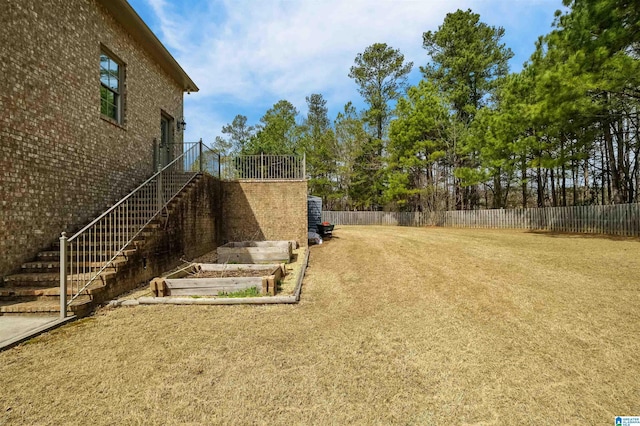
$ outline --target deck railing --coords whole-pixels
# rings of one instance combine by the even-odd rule
[[[60,238],[60,312],[63,319],[67,314],[67,307],[76,299],[87,292],[92,285],[96,285],[126,257],[127,251],[134,248],[135,240],[146,226],[163,211],[177,194],[198,174],[205,172],[218,177],[220,171],[219,154],[200,142],[185,144],[185,151],[105,212],[71,237],[67,238],[64,232]]]
[[[305,156],[287,155],[272,155],[263,154],[259,155],[244,155],[221,157],[221,179],[226,180],[303,180],[306,174],[305,165]]]

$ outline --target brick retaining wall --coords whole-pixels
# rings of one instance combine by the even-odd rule
[[[295,240],[302,246],[307,246],[307,181],[229,181],[222,183],[222,237],[224,242],[254,240]]]

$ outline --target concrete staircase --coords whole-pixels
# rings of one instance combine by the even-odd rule
[[[38,253],[35,259],[22,265],[19,273],[3,277],[4,281],[0,287],[0,315],[60,315],[60,276],[59,272],[60,262],[60,241],[54,241],[49,247]],[[134,288],[137,283],[125,283],[121,281],[141,276],[134,269],[144,267],[136,254],[140,251],[163,231],[162,227],[167,217],[186,194],[196,186],[202,176],[198,175],[172,200],[168,207],[155,217],[96,280],[73,301],[69,308],[70,313],[79,316],[86,316],[100,303],[117,294],[118,289]],[[129,221],[123,220],[122,222],[104,226],[96,232],[103,235],[98,242],[93,241],[85,243],[98,248],[90,262],[83,264],[93,271],[99,271],[108,259],[102,247],[111,244],[113,239],[117,239]],[[140,211],[129,211],[128,215],[132,218],[140,213]],[[71,299],[71,288],[67,288],[67,300]],[[153,200],[139,205],[154,206]]]

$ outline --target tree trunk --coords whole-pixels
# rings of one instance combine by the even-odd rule
[[[557,200],[556,189],[554,168],[553,167],[549,169],[550,171],[550,178],[551,184],[550,188],[551,192],[552,206],[555,207],[558,205]]]
[[[456,210],[464,210],[465,195],[464,193],[466,189],[461,187],[461,182],[459,178],[455,177],[455,170],[461,166],[461,161],[458,155],[454,153],[454,157],[453,180],[455,195],[455,206]]]
[[[605,148],[606,157],[608,169],[607,177],[608,197],[609,202],[613,201],[616,204],[620,203],[620,190],[619,192],[620,185],[619,176],[615,159],[615,151],[613,143],[613,138],[611,132],[611,126],[607,119],[603,124]]]
[[[590,193],[591,187],[590,189],[589,178],[589,164],[588,159],[585,159],[584,162],[583,168],[584,180],[585,184],[583,194],[583,201],[589,199],[591,205],[592,198]],[[596,197],[597,199],[597,194]]]
[[[565,156],[565,142],[566,142],[564,133],[560,138],[560,159],[561,165],[560,169],[561,173],[561,176],[559,176],[559,184],[561,188],[562,206],[566,206],[566,179]]]
[[[510,185],[507,185],[505,189],[504,187],[504,196],[501,204],[502,208],[505,208],[505,210],[508,206],[507,202],[509,194],[511,188]],[[509,180],[510,182],[510,178],[509,176]]]
[[[635,186],[635,190],[632,198],[633,202],[639,202],[638,194],[640,193],[640,130],[640,124],[638,118],[638,114],[637,111],[635,115],[636,119],[635,130],[635,134],[636,148],[634,152],[634,172]]]
[[[561,167],[561,171],[562,175],[561,177],[562,195],[562,204],[563,206],[567,206],[567,201],[566,180],[566,168],[564,162]]]
[[[544,197],[544,189],[545,187],[543,183],[542,174],[542,170],[540,166],[541,165],[538,165],[537,170],[537,177],[536,175],[537,183],[537,201],[538,207],[543,207],[545,206]]]
[[[571,161],[572,184],[572,205],[576,205],[578,200],[578,183],[579,175],[577,167],[577,163],[573,158]]]
[[[492,206],[497,209],[498,209],[504,206],[501,205],[502,201],[502,188],[500,176],[500,168],[498,168],[497,172],[494,176],[494,180],[493,178],[494,184],[494,196]]]
[[[609,175],[610,185],[610,197],[614,204],[618,204],[623,203],[623,194],[621,174],[621,170],[620,170],[616,160],[616,150],[614,146],[613,136],[611,131],[612,124],[608,119],[603,122],[604,139],[608,160]],[[621,141],[618,141],[618,145],[621,143]],[[618,151],[620,149],[619,145],[618,147]]]
[[[607,204],[606,199],[606,191],[608,179],[606,173],[606,150],[604,147],[604,141],[601,141],[601,194],[602,192],[601,199],[601,204],[603,205]]]
[[[521,175],[522,183],[522,206],[523,208],[527,208],[528,201],[527,198],[527,184],[526,180],[527,174],[527,169],[526,158],[523,158],[522,161],[521,165],[521,169],[522,177]]]

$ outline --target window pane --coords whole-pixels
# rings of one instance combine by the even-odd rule
[[[119,91],[119,78],[118,71],[117,69],[115,70],[109,70],[109,73],[108,82],[107,86],[116,91]]]
[[[113,75],[117,75],[118,73],[119,66],[118,65],[115,61],[111,60],[110,61],[109,66],[109,70],[111,71]]]
[[[101,86],[100,91],[101,100],[106,101],[109,91],[105,86]]]
[[[120,65],[106,53],[100,53],[100,80],[101,84],[100,93],[100,110],[102,114],[118,121],[120,105]]]
[[[117,120],[117,115],[118,95],[106,87],[102,86],[101,89],[101,113],[110,117]]]
[[[103,96],[106,101],[111,104],[114,104],[115,96],[113,92],[111,90],[105,89],[104,95]]]
[[[100,56],[100,77],[101,83],[119,93],[120,84],[119,86],[119,64],[107,55],[103,53]]]
[[[101,83],[107,86],[109,86],[109,74],[108,70],[101,67],[100,72],[100,79]]]
[[[115,105],[113,104],[107,104],[107,107],[108,111],[107,115],[115,120],[116,118],[117,120],[117,115],[116,113],[117,109]]]

